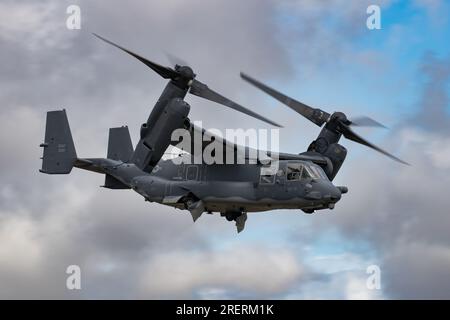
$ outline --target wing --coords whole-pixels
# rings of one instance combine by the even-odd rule
[[[319,164],[325,165],[329,162],[327,158],[319,154],[309,152],[305,154],[300,154],[280,153],[269,151],[259,150],[240,145],[230,141],[219,135],[215,134],[197,126],[190,122],[186,122],[188,137],[183,137],[183,139],[188,139],[188,141],[171,141],[172,145],[177,147],[190,154],[195,159],[202,160],[202,156],[211,154],[212,144],[215,146],[215,152],[219,152],[222,154],[215,154],[215,159],[222,159],[224,163],[228,163],[227,159],[233,163],[238,163],[238,156],[240,161],[245,161],[245,163],[259,163],[271,160],[297,160],[310,161]],[[229,158],[231,154],[233,157]]]

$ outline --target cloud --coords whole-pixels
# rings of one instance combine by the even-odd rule
[[[424,78],[425,83],[424,87],[424,91],[418,106],[420,111],[414,121],[420,126],[423,127],[430,131],[439,132],[448,131],[450,127],[450,116],[448,109],[450,102],[448,91],[450,78],[450,57],[442,58],[437,57],[434,53],[429,52],[423,57],[420,76]]]
[[[7,42],[22,46],[31,52],[46,49],[53,49],[64,44],[64,38],[54,36],[58,34],[57,30],[63,26],[62,20],[52,18],[58,14],[58,6],[56,2],[39,3],[25,2],[18,4],[11,1],[5,1],[0,4],[0,39]]]
[[[417,8],[425,10],[433,26],[438,27],[442,27],[446,23],[447,19],[445,12],[448,11],[448,3],[442,0],[416,0],[412,2]]]
[[[35,241],[36,234],[32,222],[22,217],[16,217],[18,218],[4,219],[1,220],[0,241],[9,245],[0,247],[0,261],[3,270],[7,270],[7,272],[29,272],[32,267],[39,265],[42,261],[40,260],[41,254],[41,249]],[[18,252],[26,253],[26,255],[17,255]]]
[[[387,292],[392,292],[392,296],[405,299],[448,299],[450,290],[447,280],[449,276],[450,256],[450,251],[448,242],[443,242],[436,244],[429,244],[419,241],[397,244],[388,251],[384,261],[385,266],[387,281],[384,282],[387,287]]]
[[[154,257],[146,268],[146,274],[142,282],[143,297],[160,298],[172,297],[189,298],[192,292],[198,291],[201,298],[214,298],[218,296],[217,288],[221,288],[219,293],[221,298],[237,296],[241,298],[269,297],[278,294],[283,293],[291,287],[292,282],[298,281],[302,275],[303,270],[294,253],[287,250],[274,250],[264,247],[250,247],[245,244],[241,247],[211,252],[188,251],[163,253]]]
[[[379,154],[369,156],[365,154],[352,160],[351,167],[345,171],[342,179],[349,186],[349,192],[342,200],[335,213],[326,224],[339,229],[347,239],[366,239],[379,257],[382,274],[382,285],[387,296],[393,298],[449,298],[450,287],[447,281],[442,281],[450,276],[450,268],[448,252],[450,241],[448,230],[450,223],[450,215],[448,215],[446,190],[450,182],[450,158],[447,154],[450,144],[447,134],[448,111],[449,104],[447,87],[449,82],[447,71],[448,59],[431,59],[425,55],[424,66],[418,74],[427,77],[419,103],[419,114],[413,119],[408,119],[395,131],[401,140],[397,147],[398,152],[411,162],[413,166],[404,166],[385,160],[380,164]],[[376,174],[371,173],[372,168],[379,168]]]
[[[0,249],[0,280],[2,284],[1,298],[157,298],[211,298],[220,293],[220,297],[268,297],[282,293],[300,280],[303,274],[303,267],[293,251],[274,247],[250,246],[244,243],[238,247],[219,250],[208,243],[208,234],[215,228],[211,223],[199,225],[200,229],[192,227],[191,217],[184,212],[155,205],[150,206],[143,202],[138,202],[134,194],[119,198],[106,194],[102,194],[87,198],[69,189],[47,206],[48,210],[44,217],[31,218],[27,215],[15,217],[2,210],[0,237],[4,244]],[[71,264],[80,265],[82,272],[82,290],[78,292],[65,290],[66,268]],[[76,198],[62,207],[58,199]],[[222,233],[231,226],[222,224]]]

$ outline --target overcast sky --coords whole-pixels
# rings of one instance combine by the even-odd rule
[[[442,0],[393,1],[297,0],[275,1],[266,0],[226,1],[212,0],[124,1],[1,1],[0,8],[0,178],[0,298],[289,298],[336,299],[450,298],[450,219],[447,188],[450,184],[450,39],[449,4]],[[216,215],[204,215],[194,224],[188,212],[145,202],[137,193],[100,188],[104,176],[74,169],[68,177],[39,174],[46,111],[66,108],[79,157],[105,157],[108,128],[128,124],[135,144],[141,123],[145,121],[166,82],[137,61],[90,35],[94,31],[156,62],[167,64],[166,51],[189,62],[201,81],[230,98],[285,126],[280,132],[282,152],[303,152],[318,133],[318,128],[239,79],[239,71],[245,71],[297,99],[330,112],[341,110],[352,116],[367,115],[387,124],[389,130],[360,130],[367,138],[412,164],[406,167],[362,146],[342,140],[350,154],[334,182],[350,189],[333,210],[307,215],[295,210],[281,210],[249,215],[245,231],[238,235],[233,224]],[[185,98],[191,105],[191,120],[202,120],[206,128],[271,128],[263,123],[192,96]],[[66,290],[66,267],[79,264],[82,272],[82,290]],[[73,3],[81,7],[81,30],[66,29],[66,8]],[[367,5],[378,4],[381,8],[382,30],[367,30]],[[366,289],[367,267],[375,264],[381,268],[381,290]]]

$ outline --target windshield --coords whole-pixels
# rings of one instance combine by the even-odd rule
[[[308,167],[310,170],[310,171],[314,172],[314,174],[317,179],[321,178],[324,179],[328,179],[328,178],[325,173],[321,167],[315,164],[309,164]]]

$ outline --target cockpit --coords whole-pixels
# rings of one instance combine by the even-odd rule
[[[265,184],[272,184],[275,182],[275,178],[280,179],[280,182],[300,181],[304,181],[309,179],[318,180],[324,180],[329,181],[327,176],[321,167],[313,163],[309,162],[289,162],[282,167],[274,166],[262,166],[260,174],[260,183]]]
[[[286,177],[287,181],[295,181],[309,179],[328,179],[325,173],[322,168],[315,164],[311,163],[302,163],[296,162],[294,163],[288,163],[286,167]]]

